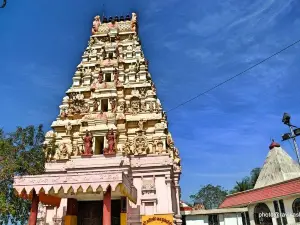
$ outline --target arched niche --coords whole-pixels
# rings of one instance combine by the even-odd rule
[[[271,214],[269,207],[264,203],[260,203],[256,205],[254,211],[254,216],[255,224],[258,225],[273,225]]]
[[[295,222],[298,223],[300,222],[300,198],[296,198],[298,199],[295,199],[292,205],[292,209],[295,216]]]

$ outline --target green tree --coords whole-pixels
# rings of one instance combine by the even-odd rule
[[[238,182],[237,180],[235,187],[234,185],[233,190],[230,191],[231,194],[244,191],[248,190],[253,188],[251,182],[250,178],[248,177],[246,177],[241,180],[243,181]]]
[[[209,184],[207,185],[202,187],[195,195],[191,195],[190,198],[195,202],[200,202],[204,205],[206,209],[211,209],[218,208],[221,203],[222,203],[228,193],[223,187],[219,186],[220,185],[215,186],[211,184]]]
[[[16,131],[8,134],[6,134],[0,129],[0,225],[8,224],[10,219],[13,225],[18,222],[23,225],[27,223],[30,209],[30,202],[17,197],[14,192],[13,187],[13,179],[15,175],[33,175],[42,173],[44,170],[45,157],[44,156],[43,149],[44,133],[41,125],[37,127],[31,126],[24,128],[18,127]]]
[[[261,170],[261,168],[253,168],[250,173],[250,177],[247,176],[242,179],[241,181],[237,181],[236,184],[230,192],[230,194],[234,194],[235,193],[244,191],[248,190],[253,189],[258,178]]]
[[[262,168],[257,167],[259,168],[256,168],[252,169],[251,174],[250,172],[251,178],[250,176],[251,180],[252,188],[254,187],[257,180],[259,176],[261,169]]]

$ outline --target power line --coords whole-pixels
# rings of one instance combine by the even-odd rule
[[[266,58],[250,67],[239,73],[218,84],[201,93],[194,97],[174,107],[169,110],[166,111],[167,113],[176,109],[186,104],[211,91],[232,80],[237,77],[244,74],[246,72],[252,69],[270,59],[284,51],[299,43],[300,41],[300,39],[282,49],[281,50]]]

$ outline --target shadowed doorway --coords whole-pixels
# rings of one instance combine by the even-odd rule
[[[80,225],[102,225],[103,207],[103,201],[79,201],[78,204],[78,220],[77,224]],[[112,200],[111,203],[111,225],[120,225],[120,221],[121,203],[120,199],[116,199],[118,200]]]

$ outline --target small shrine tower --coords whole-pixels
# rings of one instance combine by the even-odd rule
[[[93,21],[92,34],[73,78],[73,82],[62,102],[59,116],[52,124],[52,130],[46,133],[44,149],[47,160],[44,174],[32,176],[15,177],[14,188],[19,197],[30,199],[32,203],[29,225],[42,224],[102,225],[153,224],[157,221],[170,224],[181,224],[180,207],[180,188],[179,183],[181,170],[179,153],[168,130],[167,117],[156,94],[156,89],[148,70],[148,62],[145,58],[142,50],[137,31],[137,15],[132,12],[132,16],[103,18],[96,16]]]

